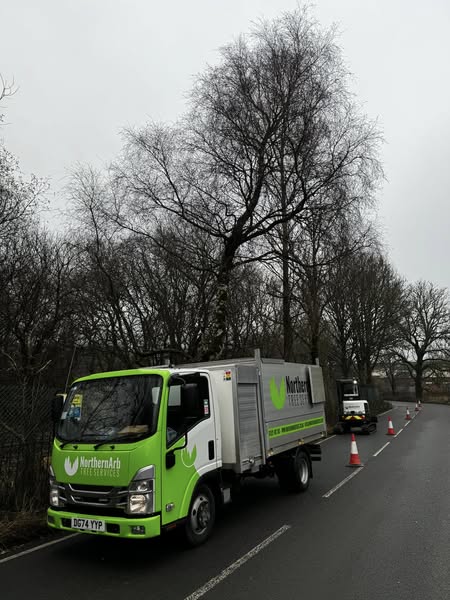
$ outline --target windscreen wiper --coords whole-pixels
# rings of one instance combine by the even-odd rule
[[[129,441],[143,436],[142,435],[141,433],[132,433],[134,434],[130,434],[119,436],[114,437],[107,440],[105,440],[94,445],[94,450],[96,450],[102,446],[102,445],[106,445],[110,444],[112,445],[119,442]]]
[[[66,445],[71,444],[73,444],[77,442],[79,443],[79,440],[75,439],[71,439],[73,440],[67,440],[61,443],[61,446],[60,444],[59,449],[63,449]]]

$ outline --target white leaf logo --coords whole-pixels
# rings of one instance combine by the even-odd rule
[[[70,476],[74,476],[78,469],[79,460],[78,457],[71,463],[70,458],[66,457],[64,464],[64,466],[66,473]]]

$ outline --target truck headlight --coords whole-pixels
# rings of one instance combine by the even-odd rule
[[[150,514],[154,512],[154,483],[155,479],[154,475],[155,469],[153,464],[138,471],[131,482],[128,488],[127,514],[139,515]]]
[[[59,492],[58,485],[57,487],[56,482],[52,484],[50,484],[50,493],[49,500],[50,506],[55,507],[59,507],[60,505]]]
[[[59,487],[57,482],[55,478],[54,471],[50,465],[49,472],[49,504],[53,507],[57,507],[61,506],[59,494]]]
[[[130,494],[128,500],[128,514],[146,514],[151,512],[152,502],[152,494]]]

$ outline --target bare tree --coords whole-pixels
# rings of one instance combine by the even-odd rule
[[[10,97],[16,93],[17,89],[15,85],[14,80],[10,83],[2,77],[0,73],[0,103],[4,99]],[[4,115],[0,113],[0,123],[2,123]]]
[[[429,281],[418,281],[407,288],[407,310],[401,322],[401,347],[397,352],[397,356],[406,367],[415,384],[416,399],[422,401],[425,377],[434,371],[441,371],[448,367],[448,346],[450,339],[450,309],[448,292],[446,288],[439,288]]]
[[[408,374],[402,361],[399,359],[396,348],[390,348],[381,352],[377,366],[382,369],[391,389],[392,395],[396,397],[398,390],[398,379],[403,376]]]
[[[6,149],[0,139],[0,244],[4,244],[17,233],[17,228],[23,220],[31,217],[38,203],[39,198],[46,187],[46,183],[32,175],[29,182],[25,181],[20,171],[17,159]],[[0,74],[0,100],[12,96],[16,90],[14,83],[9,84]],[[3,118],[0,113],[0,124]]]
[[[228,353],[233,356],[247,356],[253,353],[253,348],[260,348],[263,354],[274,356],[282,356],[282,349],[278,347],[281,336],[281,329],[279,323],[279,301],[271,302],[271,282],[269,274],[260,265],[252,264],[234,269],[230,283],[226,344]]]
[[[214,249],[183,221],[155,225],[152,234],[148,236],[129,234],[109,219],[105,209],[105,197],[112,193],[107,179],[88,167],[79,167],[73,174],[68,188],[72,205],[71,213],[75,229],[75,239],[80,252],[79,269],[76,286],[78,301],[83,317],[80,324],[85,346],[109,368],[115,365],[128,366],[145,363],[176,353],[175,359],[197,356],[199,340],[210,310],[211,298],[211,272],[209,256]]]
[[[225,353],[228,295],[232,270],[244,262],[261,258],[256,250],[255,241],[297,216],[319,195],[351,179],[354,188],[367,189],[378,168],[375,151],[378,136],[373,126],[359,115],[345,88],[345,72],[331,34],[321,32],[303,10],[284,15],[272,23],[262,23],[250,35],[222,49],[222,64],[210,68],[198,79],[191,95],[191,109],[186,119],[174,128],[152,125],[137,131],[127,131],[128,144],[124,161],[116,167],[116,180],[119,185],[115,198],[117,222],[132,231],[150,236],[155,223],[168,216],[182,220],[217,242],[215,300],[211,322],[202,339],[203,358],[219,357]]]
[[[16,88],[14,80],[10,83],[0,74],[0,101],[3,99],[8,97],[12,95],[16,92],[17,88]]]
[[[31,383],[51,362],[54,357],[51,352],[58,340],[63,320],[67,316],[65,300],[71,293],[68,284],[72,261],[72,257],[67,245],[64,241],[54,238],[38,227],[33,226],[23,230],[9,246],[8,255],[4,257],[0,270],[0,321],[2,325],[3,340],[1,352],[3,368],[13,374],[17,381]]]
[[[25,181],[20,172],[17,159],[3,146],[0,143],[0,244],[5,244],[10,239],[16,235],[18,227],[23,221],[28,219],[33,215],[38,203],[40,197],[47,187],[45,182],[32,175],[29,182]]]
[[[366,198],[346,198],[341,190],[330,191],[325,197],[317,197],[310,205],[306,206],[300,217],[283,226],[269,237],[272,248],[281,261],[283,269],[277,269],[277,262],[272,262],[274,272],[278,273],[282,282],[284,357],[295,359],[294,345],[295,337],[292,314],[300,312],[303,316],[303,342],[308,349],[309,359],[313,364],[319,358],[325,309],[332,293],[330,278],[341,262],[347,262],[352,255],[365,249],[374,249],[378,247],[376,232],[364,208],[372,202],[370,195]],[[290,274],[286,281],[286,273]]]
[[[332,286],[333,298],[331,298],[327,312],[332,325],[331,329],[338,352],[338,362],[345,377],[351,373],[353,365],[361,383],[371,383],[373,371],[382,352],[395,346],[399,338],[399,324],[405,307],[403,282],[383,255],[363,252],[353,256],[336,272]]]

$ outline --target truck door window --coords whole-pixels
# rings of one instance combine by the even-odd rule
[[[210,404],[208,382],[207,378],[196,374],[197,375],[183,376],[184,383],[177,385],[171,385],[169,389],[169,394],[167,414],[167,446],[169,446],[176,440],[204,419],[209,418],[210,412]]]

